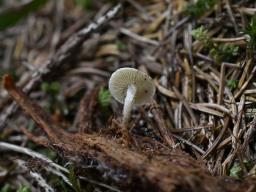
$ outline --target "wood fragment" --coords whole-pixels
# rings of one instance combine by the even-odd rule
[[[224,114],[220,112],[213,109],[207,108],[209,107],[201,106],[194,104],[191,103],[190,106],[192,109],[199,110],[199,111],[207,113],[215,116],[224,117]]]
[[[156,79],[155,78],[154,82],[159,92],[166,96],[171,97],[169,98],[177,99],[177,98],[176,94],[172,91],[167,89],[160,85]]]
[[[210,146],[207,150],[202,156],[203,159],[207,158],[208,155],[209,157],[209,154],[213,152],[213,150],[217,147],[225,132],[228,128],[229,123],[230,119],[230,117],[225,117],[224,120],[224,125],[221,130],[218,136],[215,140],[211,147]]]
[[[163,118],[163,115],[161,111],[157,105],[155,101],[152,108],[152,110],[151,110],[154,116],[154,118],[157,123],[159,131],[161,135],[164,139],[165,141],[171,148],[174,147],[175,143],[173,138],[172,138],[168,132],[169,132]]]
[[[244,83],[239,90],[235,95],[236,96],[234,96],[236,100],[245,90],[255,75],[256,71],[256,65],[251,72],[248,78]]]
[[[180,94],[177,88],[173,87],[173,89],[175,93],[178,97],[185,107],[191,118],[191,121],[192,119],[194,125],[197,126],[198,124],[197,120],[194,114],[185,98]]]
[[[204,191],[206,190],[215,191],[218,185],[218,190],[225,191],[231,191],[236,192],[241,191],[241,185],[231,182],[227,183],[224,178],[211,176],[202,166],[198,161],[190,157],[190,156],[179,150],[172,150],[170,155],[167,159],[162,156],[154,155],[150,158],[121,145],[114,141],[94,134],[73,134],[65,132],[61,129],[41,107],[34,103],[17,87],[9,76],[4,76],[4,85],[8,92],[18,103],[34,120],[38,124],[41,129],[45,131],[52,143],[52,148],[58,151],[64,151],[67,153],[81,156],[88,155],[93,158],[102,163],[111,165],[115,167],[123,167],[128,171],[131,178],[125,181],[133,181],[136,177],[136,183],[144,190],[149,189],[153,191],[158,191],[167,192],[180,190],[187,191]],[[224,133],[227,126],[229,118],[226,118],[224,129]],[[245,188],[249,185],[245,182],[243,187]],[[204,154],[206,154],[212,151],[213,148]],[[181,178],[189,178],[189,180],[185,179],[178,179]],[[38,111],[34,111],[35,107]],[[206,182],[198,182],[203,180]],[[33,114],[38,112],[38,115]]]
[[[125,28],[121,28],[120,31],[122,33],[140,42],[156,46],[160,45],[159,44],[158,42],[154,40],[148,39],[133,32]]]

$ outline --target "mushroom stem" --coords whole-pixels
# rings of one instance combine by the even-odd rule
[[[122,121],[124,126],[127,126],[128,123],[130,118],[132,108],[134,104],[134,100],[136,93],[136,85],[135,87],[132,83],[131,85],[128,85],[128,87],[124,103],[123,114],[123,119]]]

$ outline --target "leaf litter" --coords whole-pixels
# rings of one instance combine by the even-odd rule
[[[254,1],[210,0],[193,2],[181,1],[142,1],[127,0],[117,7],[117,1],[95,1],[85,12],[70,1],[50,2],[36,14],[28,16],[23,22],[1,32],[0,37],[2,41],[0,46],[4,48],[1,54],[1,70],[11,72],[14,68],[17,88],[11,76],[3,76],[3,86],[0,93],[0,107],[1,141],[29,148],[29,142],[36,144],[31,150],[35,151],[43,147],[49,148],[59,154],[54,161],[67,171],[52,172],[52,166],[41,159],[36,159],[45,163],[49,170],[42,171],[35,162],[30,166],[22,166],[23,173],[17,172],[18,164],[13,158],[29,162],[28,157],[14,153],[4,153],[0,161],[1,172],[0,183],[6,189],[5,182],[19,189],[20,183],[27,185],[33,190],[45,190],[42,184],[57,191],[80,191],[96,189],[102,191],[188,191],[255,191],[255,185],[255,103],[255,42],[255,5]],[[122,106],[112,99],[107,99],[107,92],[103,93],[111,73],[121,67],[133,67],[146,72],[154,79],[157,91],[153,102],[133,110],[128,135],[124,133],[124,129],[120,123]],[[40,85],[59,81],[58,91],[52,96],[40,89]],[[35,121],[36,126],[28,131],[30,117]],[[18,109],[17,104],[27,112],[28,116]],[[38,181],[37,185],[32,184],[31,178]],[[42,182],[43,175],[51,176]],[[64,178],[64,183],[55,184]],[[1,150],[12,150],[0,146]],[[50,105],[51,111],[46,107]],[[32,170],[32,175],[27,173]],[[7,166],[6,160],[10,161]],[[22,31],[23,35],[17,32]]]

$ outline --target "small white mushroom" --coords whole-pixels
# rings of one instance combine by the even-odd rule
[[[121,68],[117,70],[111,75],[109,82],[109,89],[112,95],[115,99],[121,103],[124,103],[123,114],[123,119],[122,121],[124,125],[127,125],[129,121],[132,108],[135,105],[141,105],[150,101],[154,95],[155,93],[155,87],[151,77],[144,73],[133,68]]]

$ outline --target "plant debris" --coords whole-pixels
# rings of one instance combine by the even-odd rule
[[[13,14],[14,8],[22,11],[22,16],[11,21],[1,28],[0,72],[3,85],[0,86],[0,150],[3,154],[0,159],[0,191],[183,191],[254,191],[256,187],[255,177],[256,147],[255,135],[256,131],[256,79],[255,52],[256,10],[254,1],[230,0],[208,0],[188,1],[182,0],[164,1],[158,0],[146,1],[142,0],[112,1],[68,1],[43,1],[27,12],[23,9],[24,5],[18,3],[14,5],[4,1],[1,5],[6,9],[0,10],[0,21],[4,14]],[[107,88],[109,78],[114,71],[122,67],[132,67],[151,75],[156,88],[156,94],[152,102],[132,110],[130,121],[126,130],[121,123],[122,105],[112,99]]]

